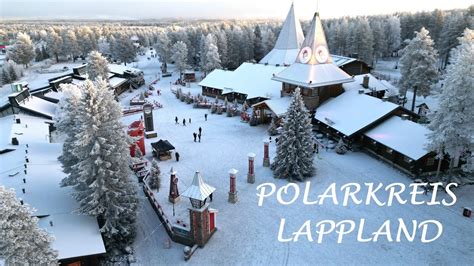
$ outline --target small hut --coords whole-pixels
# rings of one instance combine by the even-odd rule
[[[156,142],[151,144],[152,146],[153,152],[153,156],[158,158],[160,160],[167,160],[172,158],[171,151],[175,149],[175,148],[169,141],[160,139],[160,140]]]
[[[185,82],[196,82],[196,79],[195,72],[191,70],[187,70],[182,73],[182,80]]]

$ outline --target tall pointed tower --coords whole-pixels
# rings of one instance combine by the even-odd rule
[[[292,4],[279,34],[278,38],[274,47],[259,63],[263,64],[280,65],[290,65],[294,62],[303,42],[304,38],[303,32],[299,21],[295,15],[294,8],[294,4]]]
[[[352,77],[350,76],[334,64],[330,55],[325,35],[318,12],[315,13],[308,33],[296,58],[295,63],[291,65],[286,69],[276,75],[271,79],[282,82],[282,95],[289,94],[293,92],[296,87],[300,87],[303,98],[307,107],[310,111],[314,111],[320,103],[324,101],[330,97],[334,97],[343,92],[342,84],[353,81]]]

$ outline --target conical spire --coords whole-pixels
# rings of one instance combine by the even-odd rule
[[[302,43],[303,43],[304,37],[301,25],[295,14],[294,9],[294,5],[292,4],[285,20],[283,24],[275,45],[274,47],[259,63],[265,64],[280,65],[288,65],[294,62]]]
[[[280,32],[274,48],[277,49],[299,49],[304,39],[304,37],[300,22],[296,18],[294,10],[294,4],[292,4]]]
[[[296,62],[306,64],[320,64],[331,63],[332,59],[329,53],[328,47],[323,27],[318,13],[317,11],[314,15],[310,28],[304,41],[301,49],[297,57]]]
[[[215,191],[215,188],[205,183],[199,171],[196,171],[191,186],[185,191],[180,195],[186,197],[193,199],[201,200],[202,201],[208,197],[209,195]]]

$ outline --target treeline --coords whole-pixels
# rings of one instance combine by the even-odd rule
[[[187,56],[185,65],[195,68],[203,66],[206,47],[211,46],[204,43],[208,34],[217,47],[221,67],[232,69],[247,61],[258,61],[272,49],[281,28],[281,22],[268,20],[236,20],[234,21],[181,21],[177,23],[156,23],[147,22],[143,24],[127,22],[122,23],[112,22],[97,24],[92,23],[82,24],[75,22],[60,24],[56,22],[36,24],[11,22],[2,26],[0,34],[15,39],[19,32],[26,32],[31,38],[35,46],[36,62],[50,57],[56,60],[73,60],[79,57],[85,57],[91,50],[97,50],[113,60],[127,63],[133,61],[140,47],[156,47],[162,61],[172,62],[172,46],[178,42],[185,43]],[[414,32],[424,27],[429,30],[442,59],[442,67],[446,64],[450,50],[457,45],[457,39],[465,28],[474,28],[474,5],[466,9],[445,11],[437,10],[431,12],[403,13],[383,16],[347,17],[323,21],[331,53],[347,56],[355,56],[372,65],[378,58],[396,56],[399,49],[404,47],[404,40],[413,38]],[[303,31],[307,29],[309,23],[303,22]]]

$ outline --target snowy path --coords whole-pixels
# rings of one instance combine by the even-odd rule
[[[217,222],[218,229],[204,249],[198,249],[189,262],[184,262],[181,245],[173,243],[171,249],[163,249],[164,240],[167,235],[142,192],[138,234],[136,244],[137,264],[144,265],[168,264],[217,265],[288,265],[335,264],[469,264],[474,250],[474,240],[468,234],[474,227],[474,221],[461,216],[461,206],[474,206],[473,196],[465,196],[454,207],[399,205],[388,207],[379,207],[375,205],[350,205],[345,207],[328,202],[323,205],[305,206],[300,200],[289,206],[283,206],[276,202],[275,197],[269,198],[262,207],[257,207],[256,187],[263,182],[273,182],[278,187],[285,185],[287,181],[273,179],[270,169],[262,167],[263,139],[268,137],[265,126],[251,127],[236,118],[229,118],[224,115],[209,114],[209,121],[204,121],[205,109],[196,109],[176,99],[169,89],[169,82],[176,80],[176,74],[171,78],[163,79],[157,85],[163,91],[161,96],[153,95],[152,100],[157,100],[165,107],[154,111],[155,129],[158,133],[158,139],[146,140],[147,158],[151,159],[150,143],[161,139],[168,139],[181,155],[180,163],[173,160],[159,162],[162,174],[162,187],[157,195],[166,212],[172,221],[186,212],[189,201],[183,198],[176,206],[177,217],[172,217],[172,206],[167,200],[170,167],[178,171],[180,192],[184,191],[191,182],[195,170],[201,170],[204,180],[217,188],[211,207],[218,209]],[[441,238],[431,244],[421,244],[418,239],[414,242],[390,243],[383,236],[378,242],[358,243],[353,235],[348,236],[342,244],[337,244],[335,234],[328,236],[322,244],[308,242],[304,236],[299,242],[281,243],[277,241],[280,218],[287,218],[285,237],[297,230],[307,220],[313,220],[312,229],[315,237],[314,223],[326,219],[338,221],[348,219],[356,221],[364,217],[367,221],[364,230],[365,236],[375,232],[385,220],[390,219],[394,225],[399,217],[410,223],[414,219],[421,221],[431,219],[439,220],[444,226],[444,232]],[[310,196],[321,195],[331,183],[336,182],[338,186],[351,182],[364,183],[370,182],[387,184],[397,182],[409,184],[411,179],[387,165],[363,153],[349,153],[342,156],[330,151],[321,151],[321,159],[314,157],[317,173],[311,180]],[[238,168],[237,185],[239,200],[238,204],[228,204],[227,197],[229,183],[227,171],[231,168]],[[256,184],[246,184],[247,155],[250,151],[256,153]],[[156,60],[145,60],[139,62],[138,67],[144,70],[147,84],[154,80],[158,67]],[[200,126],[204,129],[202,143],[193,143],[192,135]],[[175,116],[192,120],[192,124],[185,127],[173,124]],[[137,114],[123,118],[127,125],[141,116]],[[474,187],[462,188],[462,195],[473,195]],[[194,95],[201,90],[194,84],[190,89],[184,88],[184,92],[191,91]],[[270,146],[270,155],[272,160],[275,153],[275,147],[273,142]],[[380,197],[386,199],[388,193],[381,190]],[[343,194],[337,194],[340,201]],[[409,197],[408,193],[403,193],[404,197]],[[396,232],[395,225],[391,232]]]

